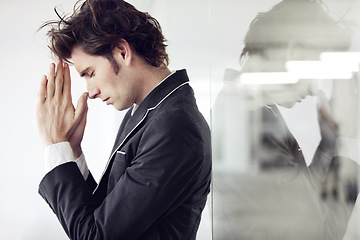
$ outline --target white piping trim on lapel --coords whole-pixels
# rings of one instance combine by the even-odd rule
[[[148,109],[149,111],[155,109],[167,98],[174,92],[181,87],[189,83],[189,81],[185,82],[180,85],[174,89],[161,100],[159,102],[156,106],[153,107]]]
[[[158,102],[158,104],[153,107],[147,109],[145,114],[143,117],[136,125],[128,134],[119,145],[111,155],[106,165],[105,169],[102,174],[98,184],[93,193],[93,195],[98,188],[105,173],[106,172],[111,160],[115,153],[117,153],[119,148],[121,147],[134,130],[144,121],[147,116],[149,112],[155,109],[167,98],[178,89],[183,86],[189,83],[189,81],[187,81],[178,86],[174,89],[162,99]]]

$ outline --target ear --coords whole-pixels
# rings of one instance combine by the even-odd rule
[[[119,41],[115,50],[115,52],[117,55],[117,59],[121,61],[125,66],[130,66],[132,62],[133,58],[133,52],[129,44],[125,39],[121,38]]]

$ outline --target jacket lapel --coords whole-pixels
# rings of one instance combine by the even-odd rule
[[[150,111],[154,110],[163,101],[172,93],[182,86],[188,83],[188,78],[186,70],[180,70],[170,75],[166,78],[149,94],[139,106],[131,117],[132,108],[128,111],[127,115],[129,115],[122,132],[118,133],[121,134],[120,135],[116,142],[111,155],[110,159],[124,144],[131,136],[136,130],[146,119]]]
[[[129,109],[122,123],[120,128],[110,157],[97,187],[93,193],[95,193],[99,189],[101,193],[106,189],[100,190],[99,188],[103,181],[103,179],[107,179],[111,168],[113,158],[116,153],[131,137],[141,126],[145,121],[148,116],[149,112],[153,110],[158,106],[169,96],[175,91],[179,88],[188,83],[188,78],[186,70],[181,70],[172,74],[168,77],[153,90],[144,100],[139,106],[134,113],[132,117],[131,114],[133,107]],[[108,184],[104,184],[105,187]]]

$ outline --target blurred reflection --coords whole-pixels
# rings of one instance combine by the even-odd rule
[[[358,193],[357,182],[358,166],[355,162],[357,153],[357,74],[349,72],[331,77],[327,75],[332,69],[328,68],[323,71],[311,71],[305,68],[297,74],[290,71],[288,63],[319,61],[322,52],[344,52],[350,48],[350,31],[329,16],[319,1],[303,0],[284,0],[267,12],[258,14],[251,24],[245,38],[245,45],[241,54],[242,67],[240,71],[229,69],[225,71],[223,88],[219,94],[213,109],[214,189],[213,199],[214,217],[214,239],[343,239],[349,217]],[[321,139],[310,165],[306,164],[301,148],[288,127],[280,111],[282,107],[290,108],[308,96],[317,96],[318,123],[320,131]],[[318,78],[329,78],[326,82],[332,89],[330,101],[319,86]],[[299,117],[297,125],[304,124]],[[346,63],[336,62],[338,66]]]

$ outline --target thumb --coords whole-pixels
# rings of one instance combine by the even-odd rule
[[[318,99],[317,100],[317,109],[319,114],[323,116],[330,117],[331,117],[331,112],[330,103],[328,99],[323,91],[319,90],[316,95],[317,95]]]
[[[84,113],[86,116],[88,108],[87,102],[88,96],[88,93],[86,92],[82,94],[77,103],[77,106],[75,110],[75,114],[74,118],[76,123],[78,124],[84,116]]]
[[[338,132],[337,133],[338,128],[337,124],[333,118],[331,110],[329,101],[323,91],[319,90],[317,94],[318,98],[317,106],[318,114],[318,118],[320,130],[321,138],[322,138],[323,146],[325,143],[325,147],[329,148],[333,148],[334,147],[336,142],[335,142]]]

